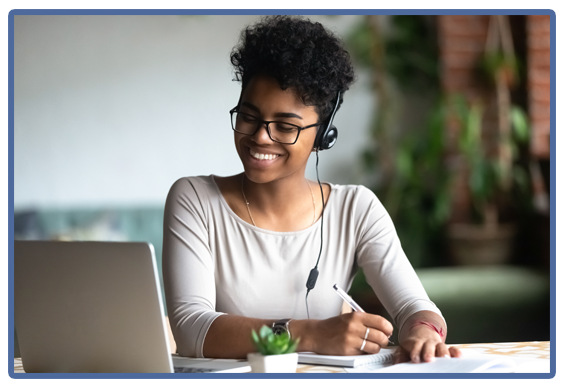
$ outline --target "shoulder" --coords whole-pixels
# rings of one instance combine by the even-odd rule
[[[208,189],[215,185],[212,174],[207,176],[192,176],[182,177],[175,181],[172,186],[170,190],[180,190],[188,188],[197,190]]]
[[[212,175],[207,176],[192,176],[180,178],[174,182],[170,189],[167,197],[167,201],[176,201],[180,199],[188,201],[198,200],[197,201],[207,200],[217,194],[217,188]]]
[[[340,219],[347,219],[355,224],[358,230],[358,233],[374,224],[385,225],[390,221],[389,214],[379,199],[372,190],[362,185],[332,185],[332,189],[331,200],[333,200],[331,210]]]
[[[383,206],[372,190],[362,185],[345,185],[331,184],[331,197],[334,198],[334,201],[341,205],[347,204],[357,206],[368,207],[373,206],[378,207]]]

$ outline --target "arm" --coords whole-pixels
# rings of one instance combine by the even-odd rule
[[[177,345],[177,351],[181,356],[199,357],[203,356],[202,350],[205,337],[210,325],[222,313],[217,313],[215,309],[215,291],[214,264],[208,242],[208,233],[205,206],[199,199],[198,195],[203,196],[204,192],[197,192],[192,180],[184,178],[177,180],[171,188],[166,201],[163,224],[163,246],[162,267],[167,309],[171,328]]]
[[[289,324],[289,330],[292,337],[299,337],[300,341],[297,351],[309,351],[329,355],[358,355],[364,353],[377,353],[383,347],[387,346],[388,337],[392,334],[392,325],[382,317],[365,313],[349,313],[323,320],[291,320]],[[222,315],[215,320],[208,331],[203,350],[205,357],[218,358],[245,358],[247,353],[256,352],[250,340],[250,333],[252,329],[258,331],[262,325],[271,326],[275,320],[264,320],[238,316]],[[369,337],[363,351],[360,350],[367,327],[370,327]]]
[[[429,299],[412,266],[405,255],[402,249],[392,221],[380,202],[370,191],[359,193],[365,197],[358,205],[366,215],[358,224],[362,225],[358,232],[361,237],[358,247],[358,263],[364,270],[366,278],[386,309],[391,315],[399,328],[398,338],[400,347],[396,354],[395,362],[407,361],[411,359],[415,361],[423,360],[428,362],[435,356],[443,356],[448,355],[456,357],[460,355],[459,349],[455,348],[448,349],[445,344],[447,330],[445,322],[439,310]],[[442,333],[441,337],[433,327]]]

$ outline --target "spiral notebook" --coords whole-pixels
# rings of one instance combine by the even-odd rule
[[[351,356],[341,356],[321,355],[311,352],[300,352],[298,362],[302,364],[324,365],[342,367],[359,367],[374,364],[387,364],[392,363],[393,355],[395,349],[381,349],[379,353],[375,354]]]

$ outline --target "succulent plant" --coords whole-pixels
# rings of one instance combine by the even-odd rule
[[[285,332],[281,334],[277,335],[274,334],[271,328],[264,325],[260,330],[258,335],[255,330],[252,330],[252,340],[254,345],[261,354],[266,356],[271,355],[294,353],[300,340],[299,338],[294,340],[290,338],[289,334]]]

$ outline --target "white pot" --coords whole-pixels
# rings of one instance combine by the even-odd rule
[[[253,373],[295,373],[296,371],[298,360],[298,353],[294,353],[278,355],[273,355],[265,356],[260,353],[250,353],[246,356],[251,367]]]

